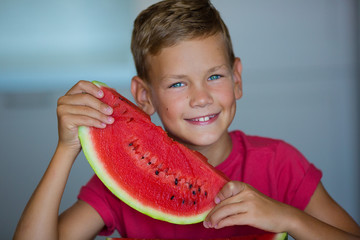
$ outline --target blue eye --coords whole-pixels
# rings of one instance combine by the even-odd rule
[[[184,86],[184,83],[178,82],[176,83],[171,85],[170,88],[176,88]]]
[[[221,75],[213,75],[209,77],[208,80],[216,80],[222,77],[221,76]]]

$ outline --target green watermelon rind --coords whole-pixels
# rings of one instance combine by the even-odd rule
[[[101,86],[108,87],[108,85],[102,82],[94,80],[93,82],[92,80],[92,83],[99,87]]]
[[[274,239],[275,240],[287,240],[288,238],[288,234],[285,232],[281,233],[276,234],[276,235]]]
[[[111,192],[128,205],[142,213],[159,220],[166,221],[171,223],[180,224],[191,224],[200,222],[204,220],[210,210],[198,215],[186,217],[167,214],[163,212],[150,207],[144,205],[139,201],[130,195],[120,187],[118,185],[110,176],[103,165],[94,149],[93,144],[91,140],[90,129],[89,127],[81,126],[79,129],[79,136],[81,143],[83,151],[90,165],[96,174],[99,178]]]
[[[79,137],[84,154],[90,165],[96,174],[99,178],[112,193],[124,202],[136,210],[153,218],[156,219],[172,223],[185,225],[186,224],[192,224],[202,222],[210,211],[210,210],[204,212],[193,216],[179,216],[168,214],[153,208],[149,206],[144,205],[121,188],[110,176],[106,169],[103,165],[96,152],[92,142],[90,132],[90,128],[85,126],[80,126],[78,130]],[[105,84],[97,81],[93,81],[94,84],[98,86],[108,86]]]

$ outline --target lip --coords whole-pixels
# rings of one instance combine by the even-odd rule
[[[217,120],[218,117],[220,113],[214,113],[216,114],[211,114],[198,117],[189,119],[184,119],[189,123],[195,125],[207,125],[212,123]]]

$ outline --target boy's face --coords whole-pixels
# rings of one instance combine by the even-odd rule
[[[236,59],[234,67],[230,65],[226,53],[224,44],[221,36],[216,35],[203,39],[196,39],[181,42],[175,46],[162,49],[159,55],[154,56],[150,56],[148,60],[150,64],[149,77],[151,82],[150,91],[150,101],[154,109],[158,114],[167,132],[174,138],[179,141],[191,146],[198,147],[211,145],[220,141],[228,137],[228,128],[234,117],[236,109],[236,100],[241,97],[241,64],[239,59]]]

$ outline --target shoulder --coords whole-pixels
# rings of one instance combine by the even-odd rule
[[[243,147],[244,157],[243,172],[245,180],[253,183],[255,187],[272,197],[278,200],[299,208],[304,209],[307,204],[317,185],[320,181],[322,175],[321,171],[308,161],[304,155],[296,148],[283,140],[265,137],[248,135],[240,131],[233,131],[231,134],[233,141],[239,141]]]
[[[103,195],[110,194],[110,192],[97,176],[94,174],[87,183],[86,185],[81,188],[80,195],[88,195],[88,194],[92,195],[94,194],[100,196],[98,195]]]
[[[269,174],[273,174],[275,172],[280,172],[284,169],[294,168],[304,172],[309,167],[309,163],[305,157],[292,145],[282,140],[273,138],[249,135],[248,135],[241,131],[234,131],[230,133],[233,144],[233,152],[237,152],[242,155],[242,159],[243,167],[248,166],[252,166],[257,169],[260,166],[267,169],[266,170]]]
[[[281,152],[289,153],[293,152],[299,154],[301,154],[297,149],[290,144],[284,141],[284,140],[267,137],[252,135],[245,134],[245,133],[239,130],[234,131],[230,132],[232,139],[235,144],[239,142],[241,142],[246,151],[268,151],[276,153],[283,153]]]
[[[310,163],[306,158],[296,147],[289,143],[281,139],[252,135],[245,134],[244,132],[237,130],[230,133],[232,138],[233,142],[240,142],[243,148],[245,153],[247,153],[248,157],[251,156],[265,158],[270,161],[271,159],[271,164],[276,164],[278,167],[292,165],[295,167],[300,168],[304,171],[309,167]]]

